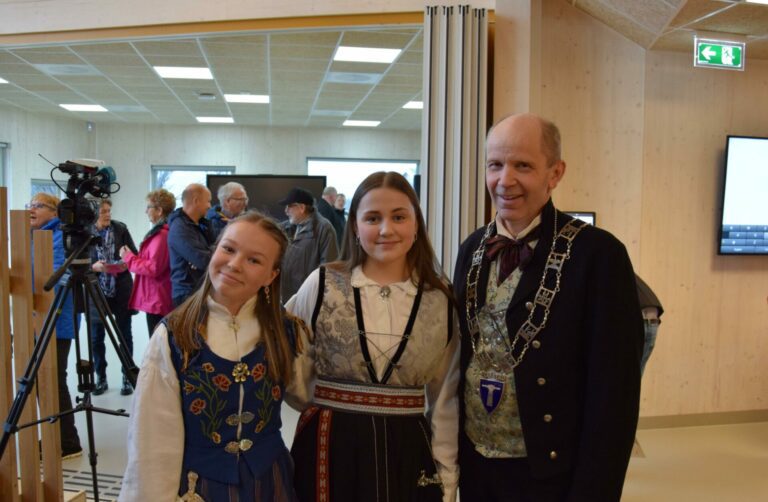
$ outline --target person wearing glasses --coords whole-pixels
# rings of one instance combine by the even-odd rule
[[[136,312],[129,308],[128,303],[133,287],[133,280],[127,266],[120,257],[119,251],[126,246],[134,253],[138,253],[133,240],[125,224],[111,218],[112,202],[106,198],[101,200],[98,217],[93,227],[94,233],[100,237],[100,242],[92,246],[90,252],[93,271],[98,273],[98,282],[126,345],[127,353],[132,355],[133,345],[131,317]],[[105,337],[105,328],[94,305],[92,303],[90,307],[92,349],[97,381],[93,395],[102,395],[108,388],[106,369],[107,367]],[[134,390],[124,373],[120,395],[130,395]]]
[[[79,326],[79,314],[75,316],[72,293],[66,296],[56,323],[56,342],[59,403],[60,411],[64,412],[72,409],[72,402],[67,383],[67,367],[72,341]],[[66,257],[63,235],[57,213],[59,198],[47,193],[38,193],[33,196],[30,203],[26,206],[30,214],[30,225],[33,230],[51,230],[53,234],[53,266],[55,270],[62,266]],[[73,458],[82,455],[82,449],[73,414],[65,414],[58,419],[61,424],[61,447],[63,459]],[[56,293],[63,286],[57,285],[55,289]]]
[[[210,221],[214,240],[215,240],[229,221],[245,212],[248,204],[248,198],[244,186],[236,182],[229,182],[219,187],[217,194],[219,204],[209,209],[205,217]]]
[[[148,331],[150,338],[161,319],[173,310],[171,287],[169,253],[167,238],[168,234],[167,216],[175,209],[176,201],[172,193],[162,188],[149,192],[146,198],[146,213],[153,226],[141,242],[137,255],[127,246],[120,247],[120,256],[127,266],[129,271],[134,274],[134,285],[128,304],[129,308],[146,313]]]

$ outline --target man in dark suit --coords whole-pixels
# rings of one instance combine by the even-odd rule
[[[643,331],[632,267],[624,246],[608,232],[587,225],[555,209],[550,197],[567,169],[560,157],[560,135],[555,125],[529,113],[505,118],[489,131],[486,144],[486,183],[497,213],[493,222],[471,234],[461,247],[453,277],[462,334],[460,401],[460,496],[462,501],[619,501],[634,437],[639,406],[640,371]]]

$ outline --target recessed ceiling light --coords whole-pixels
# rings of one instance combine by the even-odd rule
[[[155,66],[153,67],[160,77],[171,79],[199,79],[212,80],[213,76],[209,68],[205,67],[177,67]]]
[[[234,123],[234,119],[231,117],[196,117],[196,120],[200,123]]]
[[[402,51],[399,49],[389,49],[377,48],[359,47],[339,46],[334,56],[334,61],[364,62],[377,63],[392,63]]]
[[[405,104],[402,108],[407,109],[423,109],[423,102],[421,101],[409,101],[409,102]]]
[[[59,106],[69,111],[78,112],[107,112],[107,109],[100,105],[76,104],[60,104]]]
[[[270,102],[270,95],[240,94],[225,94],[224,97],[227,102],[238,103],[260,103],[265,104]]]
[[[7,84],[10,83],[6,80],[2,78],[0,78],[0,84]]]
[[[380,121],[353,120],[346,120],[343,124],[344,126],[357,127],[377,127],[380,123]]]

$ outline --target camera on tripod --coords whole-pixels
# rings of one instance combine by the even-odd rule
[[[65,248],[68,255],[74,250],[79,248],[90,235],[88,227],[96,221],[98,212],[98,204],[95,198],[105,198],[118,190],[115,173],[112,167],[105,166],[102,160],[80,159],[59,164],[57,168],[62,172],[70,175],[65,191],[66,196],[60,203],[58,209],[58,215],[65,238]]]

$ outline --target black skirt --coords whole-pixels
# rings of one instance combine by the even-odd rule
[[[291,452],[295,466],[294,482],[299,501],[336,502],[358,501],[426,502],[442,500],[442,488],[431,451],[431,432],[424,415],[404,416],[386,416],[347,412],[314,407],[301,414]]]

